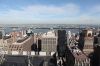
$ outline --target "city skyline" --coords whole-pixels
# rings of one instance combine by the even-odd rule
[[[29,0],[31,1],[27,0],[0,0],[0,24],[30,24],[28,23],[33,24],[46,24],[44,23],[49,24],[63,24],[61,23],[66,24],[100,24],[100,18],[99,20],[100,14],[100,1],[98,0],[83,0],[85,1],[81,0]]]

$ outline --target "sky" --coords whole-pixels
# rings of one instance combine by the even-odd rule
[[[0,0],[0,24],[100,24],[100,0]]]

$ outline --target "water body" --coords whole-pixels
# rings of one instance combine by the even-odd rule
[[[64,28],[69,27],[69,29],[64,29],[65,30],[67,31],[65,32],[71,31],[73,33],[78,33],[79,31],[79,29],[70,29],[71,28],[78,27],[82,28],[86,28],[87,26],[90,27],[99,27],[96,25],[72,25],[68,24],[70,25],[64,24],[39,24],[41,25],[38,24],[34,25],[36,24],[32,25],[28,24],[30,25],[5,25],[3,26],[2,24],[1,26],[5,27],[4,28],[5,33],[9,33],[13,31],[17,31],[23,30],[24,27],[28,28],[32,28],[33,33],[44,33],[49,31],[51,29],[41,29],[44,28],[60,28],[60,27]],[[11,27],[17,27],[19,27],[14,30],[13,29],[13,28]],[[39,29],[34,29],[36,28],[41,28]],[[56,30],[58,29],[53,29]]]
[[[33,29],[33,33],[45,33],[51,30],[52,29]],[[63,29],[67,31],[65,32],[71,31],[73,33],[78,33],[79,31],[79,29]],[[58,29],[53,29],[56,30],[60,30]]]
[[[52,29],[32,29],[33,33],[45,33],[51,30]],[[5,28],[4,30],[6,34],[10,34],[9,33],[14,31],[18,31],[23,30],[19,28],[14,30],[11,28]],[[79,29],[63,29],[67,31],[65,32],[71,31],[73,33],[78,33],[79,31]],[[60,30],[58,29],[53,29],[56,30]]]

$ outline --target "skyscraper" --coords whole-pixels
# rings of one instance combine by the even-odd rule
[[[84,43],[83,52],[87,55],[88,55],[93,52],[93,44],[94,40],[93,35],[93,30],[91,29],[86,29],[88,30],[83,30],[85,36],[84,37]]]
[[[42,49],[41,47],[42,52],[46,52],[46,55],[50,55],[51,52],[56,52],[57,42],[57,37],[54,31],[50,31],[48,32],[43,34],[41,38],[41,43]]]
[[[58,42],[57,49],[59,58],[60,57],[64,57],[65,56],[66,48],[66,41],[67,43],[66,36],[66,31],[64,30],[58,30]]]
[[[72,32],[68,31],[67,36],[67,44],[69,44],[70,43],[71,33]]]

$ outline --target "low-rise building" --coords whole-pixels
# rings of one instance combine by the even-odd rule
[[[19,40],[18,41],[11,44],[10,44],[8,48],[10,54],[12,50],[13,51],[18,51],[20,55],[21,53],[22,55],[23,51],[29,51],[30,52],[31,51],[31,47],[33,43],[33,36],[27,37],[27,36]]]

